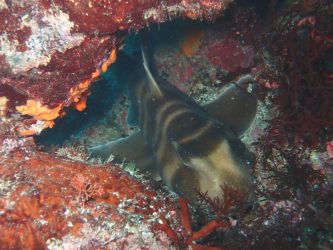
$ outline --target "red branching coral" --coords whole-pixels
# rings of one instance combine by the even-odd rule
[[[183,247],[190,247],[195,250],[221,250],[221,248],[213,246],[205,246],[195,243],[195,241],[201,240],[217,230],[223,228],[229,228],[231,225],[229,219],[217,220],[213,220],[208,223],[199,230],[197,231],[193,231],[191,218],[187,200],[183,198],[179,198],[179,203],[181,211],[181,219],[182,225],[184,229],[185,234],[180,237],[178,237],[177,233],[173,230],[168,222],[164,216],[161,216],[161,224],[156,225],[156,229],[160,230],[165,232],[176,245]]]

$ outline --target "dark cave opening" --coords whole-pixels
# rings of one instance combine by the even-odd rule
[[[114,103],[126,98],[124,92],[122,83],[131,72],[137,63],[141,63],[141,54],[140,43],[144,42],[149,48],[149,53],[152,57],[156,46],[167,46],[167,51],[162,56],[168,56],[168,53],[179,46],[184,38],[184,34],[198,30],[204,30],[216,23],[209,23],[201,21],[191,21],[180,19],[171,22],[160,24],[154,24],[138,33],[131,33],[126,36],[123,48],[118,53],[116,62],[110,66],[106,72],[101,74],[101,77],[94,83],[90,89],[90,94],[87,100],[87,108],[81,112],[67,107],[65,116],[56,120],[54,128],[45,130],[39,135],[35,136],[35,140],[37,144],[48,147],[52,145],[59,146],[79,140],[81,134],[98,124],[109,123],[108,118],[105,118],[106,114],[112,110]],[[154,61],[151,66],[157,73],[165,77],[165,72],[160,70],[155,70]]]

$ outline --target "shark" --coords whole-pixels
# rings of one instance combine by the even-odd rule
[[[221,95],[213,101],[205,105],[201,106],[190,97],[179,90],[169,82],[153,73],[147,62],[146,53],[142,50],[142,63],[132,72],[127,83],[128,95],[131,107],[129,112],[140,128],[138,132],[132,134],[127,137],[111,141],[105,144],[96,146],[89,149],[91,158],[98,158],[105,162],[114,157],[134,162],[137,168],[142,171],[149,171],[154,178],[161,178],[168,187],[179,195],[188,199],[193,203],[197,202],[198,192],[206,193],[210,198],[219,197],[223,199],[223,191],[222,186],[226,185],[243,193],[247,203],[253,199],[252,179],[250,173],[251,153],[246,146],[239,138],[250,126],[256,114],[257,108],[257,100],[247,89],[248,85],[254,82],[252,75],[246,75],[229,85]]]

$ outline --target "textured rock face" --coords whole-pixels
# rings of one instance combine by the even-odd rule
[[[75,154],[75,161],[38,151],[32,137],[22,137],[40,133],[45,128],[52,127],[56,118],[65,115],[64,108],[72,106],[81,112],[85,107],[91,83],[115,61],[117,48],[121,45],[127,30],[137,31],[151,23],[163,22],[177,16],[187,17],[193,19],[203,18],[210,19],[219,15],[234,0],[206,0],[192,1],[168,0],[164,1],[150,0],[108,0],[104,1],[42,0],[10,1],[0,0],[0,231],[4,232],[0,242],[0,249],[73,249],[78,247],[88,249],[170,249],[171,242],[166,235],[154,229],[161,214],[168,217],[180,216],[173,199],[159,195],[147,184],[143,184],[120,169],[112,165],[90,165],[79,161],[85,161],[76,150],[68,148],[65,155]]]
[[[133,0],[127,1],[63,1],[59,0],[17,1],[8,1],[0,0],[0,97],[7,97],[8,114],[18,112],[29,117],[23,120],[34,118],[28,125],[21,126],[18,132],[22,135],[29,135],[38,133],[45,128],[53,126],[53,120],[64,114],[63,108],[73,105],[78,110],[84,110],[89,86],[116,58],[116,49],[122,41],[122,36],[116,31],[139,30],[153,22],[163,22],[175,16],[183,16],[194,19],[203,18],[210,19],[220,14],[233,0],[220,1],[216,0],[184,1],[175,0],[159,1],[152,0],[144,1]]]
[[[165,234],[154,230],[154,225],[158,223],[159,215],[171,211],[175,211],[175,204],[169,200],[157,196],[149,185],[142,184],[119,168],[113,165],[104,166],[88,165],[81,162],[75,162],[29,149],[25,140],[6,139],[1,141],[0,154],[0,229],[3,234],[0,240],[0,249],[128,249],[126,245],[131,245],[132,249],[166,249],[171,243]],[[11,154],[10,158],[2,156],[6,152]]]

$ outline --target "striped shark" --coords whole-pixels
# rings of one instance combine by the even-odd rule
[[[113,157],[124,158],[135,163],[136,167],[143,171],[148,170],[156,176],[160,176],[168,187],[180,195],[187,198],[192,202],[196,202],[198,192],[206,192],[210,198],[223,197],[222,185],[226,185],[245,193],[248,200],[252,200],[252,183],[249,169],[250,159],[250,152],[238,137],[249,127],[256,114],[257,101],[246,89],[248,83],[253,82],[253,78],[249,74],[227,88],[221,96],[202,107],[191,98],[165,80],[153,75],[148,65],[145,53],[142,53],[143,63],[131,76],[128,85],[128,94],[131,105],[131,113],[137,121],[140,131],[127,137],[109,142],[103,145],[96,146],[90,149],[90,158],[99,158],[105,161]]]

